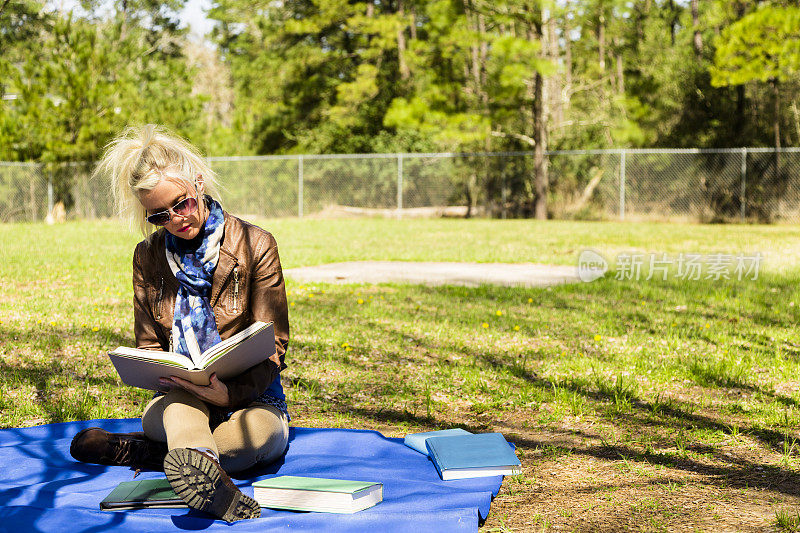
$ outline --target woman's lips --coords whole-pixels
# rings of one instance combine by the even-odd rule
[[[178,232],[184,232],[188,230],[192,226],[188,225],[178,230]]]

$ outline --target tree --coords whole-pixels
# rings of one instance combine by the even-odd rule
[[[781,113],[780,84],[797,78],[800,68],[800,8],[765,5],[725,28],[717,41],[714,65],[711,69],[712,83],[716,86],[744,85],[750,82],[768,83],[772,87],[773,99],[773,122],[774,146],[779,149],[781,145],[780,125]]]

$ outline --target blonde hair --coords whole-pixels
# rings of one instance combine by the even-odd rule
[[[210,168],[198,150],[184,139],[170,132],[164,127],[152,124],[148,124],[140,127],[129,127],[106,146],[104,154],[94,171],[95,175],[106,175],[110,177],[116,212],[133,227],[137,224],[145,237],[157,228],[146,221],[146,210],[139,201],[138,196],[139,191],[152,189],[165,177],[165,172],[178,172],[181,178],[192,186],[197,175],[202,174],[206,192],[219,201],[216,175]]]

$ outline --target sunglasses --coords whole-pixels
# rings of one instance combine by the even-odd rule
[[[151,214],[146,217],[146,221],[151,224],[158,226],[163,226],[169,223],[174,215],[185,217],[190,215],[197,211],[198,206],[197,197],[188,197],[180,201],[170,208],[156,213]]]

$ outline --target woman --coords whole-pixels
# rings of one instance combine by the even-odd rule
[[[96,427],[81,431],[73,440],[71,452],[76,459],[93,463],[149,467],[162,465],[171,485],[190,507],[207,511],[229,522],[261,515],[257,502],[240,492],[225,471],[241,471],[259,462],[271,462],[286,452],[289,417],[280,381],[289,334],[287,302],[276,242],[271,234],[221,210],[213,173],[193,146],[152,124],[128,130],[108,146],[97,171],[111,176],[116,205],[121,215],[138,222],[147,238],[137,245],[133,258],[134,326],[137,348],[173,351],[191,358],[259,320],[274,323],[276,354],[233,379],[222,381],[212,375],[209,386],[198,386],[177,377],[165,376],[160,380],[167,394],[157,393],[145,408],[142,418],[143,434],[112,434]]]

